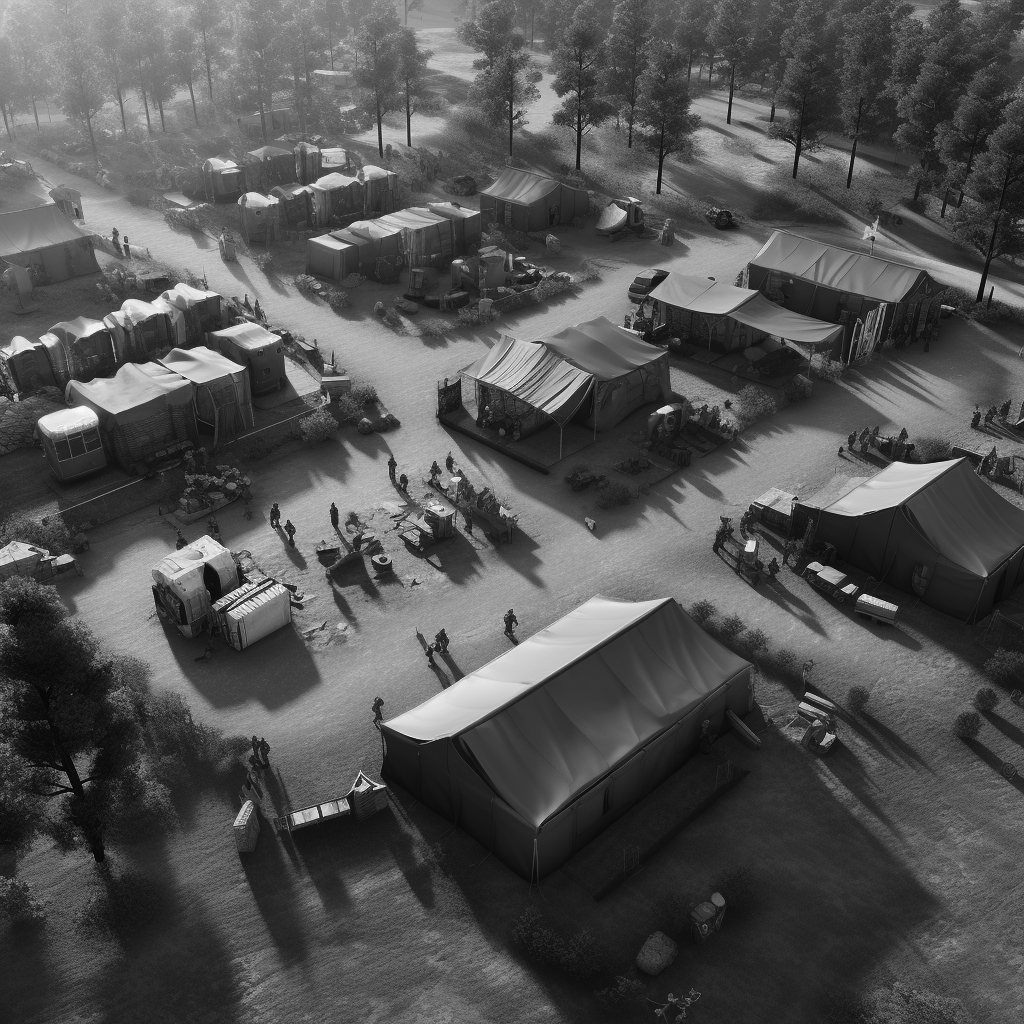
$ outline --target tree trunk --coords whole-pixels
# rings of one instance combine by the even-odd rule
[[[37,128],[37,132],[41,131],[36,105],[36,100],[33,94],[32,101],[31,99],[35,123]]]
[[[257,64],[257,72],[256,77],[258,97],[258,101],[261,124],[261,132],[264,145],[267,145],[267,135],[264,104],[262,90],[262,79]]]
[[[379,89],[375,90],[376,110],[376,116],[379,154],[382,159],[384,156],[384,149],[382,137],[382,113],[381,109]]]
[[[1005,197],[1009,182],[1011,178],[1014,161],[1012,155],[1008,160],[1007,167],[994,220],[993,229],[980,282],[976,301],[979,303],[983,301],[985,288],[994,252]]]
[[[407,147],[412,148],[411,137],[411,105],[410,86],[408,78],[405,83],[406,114],[407,130]]]
[[[657,175],[656,194],[661,195],[664,155],[664,123],[661,129],[659,144],[658,169]]]
[[[919,198],[922,182],[922,181],[919,177],[916,182],[914,195],[913,200],[915,203]]]
[[[75,796],[83,802],[87,799],[81,777],[71,756],[66,752],[61,741],[59,732],[53,722],[49,721],[49,726],[55,749],[59,753],[62,769]],[[102,835],[92,830],[83,829],[87,842],[96,862],[101,864],[105,858],[105,852],[102,840]],[[91,117],[87,115],[87,122],[92,139]]]
[[[945,217],[949,199],[949,191],[947,188],[944,192],[943,200],[940,212],[940,219],[944,219]]]
[[[775,116],[776,110],[776,102],[773,96],[771,107],[769,123],[774,123]]]
[[[212,75],[209,51],[205,29],[205,25],[201,28],[203,43],[203,48],[205,65],[208,83],[208,93],[211,104],[213,103]]]
[[[727,112],[727,124],[731,124],[731,117],[733,104],[735,75],[735,62],[732,63],[730,75],[730,82],[728,103]]]
[[[709,74],[708,83],[710,87],[712,80],[714,61],[714,56],[712,55],[709,60]]]
[[[166,133],[166,128],[163,108],[162,103],[162,99],[157,93],[156,98],[161,124],[161,129],[162,133]]]
[[[299,68],[293,65],[293,81],[295,104],[299,115],[300,127],[300,131],[305,137],[306,131],[306,125],[303,98],[300,93]]]
[[[691,47],[688,54],[687,77],[687,83],[689,84],[691,80],[692,69],[693,53],[693,47]]]
[[[140,79],[140,92],[143,100],[147,124],[147,130],[148,134],[152,134],[152,129],[148,104],[144,82],[144,77],[140,60],[138,64]]]
[[[858,104],[858,109],[852,143],[851,155],[846,186],[847,190],[851,187],[854,165],[859,137],[859,129],[862,111],[863,97],[859,97]]]
[[[188,80],[188,85],[191,101],[193,107],[194,119],[197,126],[199,125],[197,110],[193,86],[193,82],[190,74]]]
[[[6,132],[10,140],[15,141],[15,136],[12,131],[12,128],[7,116],[6,105],[3,101],[0,101],[0,113],[2,113]]]
[[[335,68],[334,63],[334,56],[332,36],[332,10],[329,0],[325,0],[325,8],[327,13],[328,27],[328,42],[330,54],[331,68],[332,72]]]
[[[127,137],[127,128],[123,102],[122,92],[120,87],[119,76],[119,70],[115,58],[114,74],[115,76],[115,91],[119,106],[120,114],[122,122],[122,126],[125,138]]]
[[[508,154],[511,159],[513,153],[514,114],[514,104],[512,95],[510,93],[508,109],[509,111],[509,150]]]
[[[971,172],[976,145],[978,140],[976,138],[972,143],[966,165],[963,183],[960,189],[957,204],[958,209],[961,207],[964,196],[964,189],[968,178]]]
[[[577,110],[577,123],[576,132],[577,136],[576,143],[576,162],[575,166],[577,171],[581,170],[581,152],[583,128],[582,119],[582,99],[578,95]]]
[[[802,145],[802,138],[804,114],[806,106],[806,94],[802,101],[800,119],[795,147],[795,156],[792,174],[792,178],[796,179],[797,175]]]

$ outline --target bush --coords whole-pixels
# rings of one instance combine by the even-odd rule
[[[336,310],[352,307],[352,302],[347,292],[342,289],[330,288],[326,295],[326,300],[331,307]]]
[[[323,442],[334,436],[338,429],[338,423],[327,408],[322,408],[298,421],[304,443],[310,446]]]
[[[735,405],[735,415],[740,429],[746,429],[758,420],[775,414],[778,410],[777,404],[773,396],[762,388],[751,383],[742,388],[736,398]]]
[[[266,272],[268,268],[272,263],[274,259],[274,253],[268,249],[262,249],[254,250],[250,249],[248,253],[249,257],[261,272]]]
[[[727,645],[735,645],[739,636],[745,630],[745,624],[742,618],[736,615],[730,615],[723,619],[719,626],[720,639]]]
[[[741,646],[748,653],[755,656],[768,648],[769,642],[768,636],[761,629],[753,629],[744,633],[740,639]]]
[[[944,439],[932,437],[926,437],[915,440],[914,455],[919,463],[930,463],[949,460],[952,456],[952,445],[950,441]]]
[[[690,616],[699,626],[704,627],[717,613],[717,609],[714,604],[706,600],[700,600],[691,605],[689,612]]]
[[[963,711],[957,716],[954,726],[954,731],[957,736],[962,739],[972,739],[976,738],[980,731],[982,722],[981,718],[977,711]]]
[[[270,455],[275,449],[276,445],[265,436],[259,435],[244,443],[239,453],[242,459],[248,461],[258,461]]]
[[[65,554],[72,550],[72,538],[69,529],[60,517],[50,517],[44,520],[38,520],[19,514],[10,517],[0,525],[0,547],[16,540],[45,548],[52,554]]]
[[[13,924],[31,924],[40,923],[45,920],[46,914],[44,906],[34,895],[26,882],[0,875],[0,917],[5,917]]]
[[[451,320],[443,319],[431,319],[423,323],[421,327],[421,336],[434,339],[441,339],[446,337],[457,329],[458,325]]]
[[[985,664],[984,669],[993,681],[1002,686],[1011,687],[1019,686],[1024,679],[1024,653],[1003,649],[999,649]]]
[[[847,708],[851,713],[856,715],[861,713],[866,710],[869,700],[869,692],[866,687],[859,685],[854,685],[848,690],[847,697]]]
[[[632,501],[633,495],[631,488],[624,483],[615,481],[609,483],[607,487],[602,489],[597,501],[599,508],[606,509],[627,505]]]
[[[830,359],[827,354],[812,355],[811,364],[812,372],[821,379],[835,383],[842,378],[844,367],[840,361]]]
[[[340,394],[335,403],[335,410],[338,420],[343,423],[354,423],[363,416],[362,408],[350,394]]]
[[[315,277],[307,274],[299,274],[294,279],[294,283],[298,291],[303,294],[310,295],[317,295],[319,291],[318,287],[319,283]]]
[[[948,287],[942,297],[944,304],[954,306],[958,315],[984,323],[996,323],[1004,321],[1020,323],[1024,323],[1024,307],[1008,304],[995,300],[990,307],[987,302],[977,303],[975,292],[959,287]]]
[[[609,1006],[618,1006],[631,1003],[644,1004],[648,995],[645,984],[640,979],[617,975],[614,987],[596,990],[595,997],[602,1003]]]
[[[353,400],[359,405],[364,406],[378,401],[378,395],[374,385],[367,383],[361,383],[353,386],[350,393]]]
[[[589,932],[583,928],[566,941],[545,926],[538,911],[529,907],[513,925],[512,940],[531,959],[540,964],[554,967],[580,981],[599,971],[596,946]]]
[[[977,692],[974,698],[974,705],[977,710],[983,712],[989,712],[994,710],[999,702],[999,696],[993,688],[989,687],[982,687]]]

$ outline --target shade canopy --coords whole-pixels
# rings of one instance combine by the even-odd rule
[[[573,365],[585,371],[597,380],[606,382],[617,379],[634,370],[666,358],[663,351],[641,341],[636,335],[613,324],[603,316],[593,320],[569,327],[541,340],[541,344]]]
[[[203,346],[186,350],[178,348],[173,349],[158,361],[165,367],[195,384],[206,384],[227,378],[238,376],[244,376],[247,372],[246,368],[228,359],[219,353]]]
[[[670,273],[667,277],[649,293],[648,298],[681,309],[696,313],[715,316],[725,316],[752,299],[758,292],[713,281],[709,278]]]
[[[749,300],[729,314],[732,319],[766,333],[811,348],[835,346],[844,334],[842,325],[832,324],[794,312],[772,302],[756,291]]]
[[[887,302],[902,302],[915,292],[930,277],[925,271],[887,259],[852,251],[776,230],[753,259],[751,265],[766,270],[777,271],[833,290]]]

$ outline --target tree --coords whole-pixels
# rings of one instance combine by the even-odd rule
[[[96,173],[100,170],[99,161],[91,119],[104,105],[106,97],[101,81],[99,69],[101,63],[98,51],[88,38],[79,36],[68,28],[63,30],[56,47],[55,54],[56,84],[62,108],[68,118],[85,122],[88,131]],[[81,24],[73,19],[69,25]]]
[[[713,49],[728,62],[730,70],[729,95],[727,109],[727,124],[731,124],[731,118],[735,86],[737,65],[746,59],[750,42],[749,38],[750,20],[747,0],[718,0],[708,31],[708,35]]]
[[[274,83],[279,70],[279,57],[278,44],[280,37],[281,8],[278,0],[239,0],[237,11],[239,22],[239,40],[242,53],[241,70],[255,84],[261,122],[261,133],[264,144],[268,141],[266,118],[267,101],[272,108]]]
[[[886,80],[892,61],[895,34],[911,13],[911,8],[900,0],[876,0],[872,4],[844,20],[839,105],[842,128],[852,141],[846,188],[851,186],[858,144],[862,135],[873,136],[892,115],[891,103],[887,101]]]
[[[148,91],[148,77],[146,69],[150,47],[147,37],[149,27],[142,15],[141,7],[128,8],[121,36],[123,57],[125,64],[131,67],[133,74],[137,74],[138,90],[143,102],[148,134],[152,134],[152,126],[147,95]]]
[[[201,64],[201,52],[196,46],[197,36],[192,24],[186,21],[177,21],[168,36],[168,56],[171,70],[175,79],[188,87],[196,126],[199,122],[194,91],[194,77]]]
[[[627,147],[632,148],[636,105],[639,97],[639,85],[640,79],[647,66],[652,24],[650,0],[622,0],[615,8],[608,42],[607,53],[606,92],[622,104],[628,129]]]
[[[8,109],[18,88],[16,69],[16,64],[10,39],[6,36],[0,36],[0,113],[2,113],[6,132],[9,139],[13,142],[16,138],[13,128],[13,123],[8,114]]]
[[[1024,97],[1019,92],[1007,105],[998,128],[991,134],[986,151],[978,157],[966,187],[971,199],[955,212],[953,223],[954,234],[962,244],[976,249],[985,258],[976,301],[982,302],[991,264],[995,258],[1021,255],[1024,251]]]
[[[788,27],[795,19],[796,0],[759,0],[752,19],[751,38],[756,41],[756,45],[752,45],[750,55],[751,71],[760,76],[761,90],[771,96],[769,123],[774,125],[778,94],[785,74],[787,55],[784,43]]]
[[[688,58],[684,51],[670,43],[660,43],[653,49],[648,67],[642,76],[637,114],[641,142],[650,151],[657,154],[658,164],[656,194],[661,193],[664,160],[669,155],[683,149],[700,123],[700,117],[689,113],[690,99],[685,75]]]
[[[605,60],[605,35],[592,4],[588,2],[577,7],[565,36],[552,57],[551,68],[554,75],[553,86],[556,95],[565,99],[553,116],[554,124],[572,129],[576,137],[576,170],[581,168],[582,139],[614,113],[614,106],[602,92],[602,72]]]
[[[687,54],[687,83],[691,80],[694,53],[702,54],[707,46],[707,32],[710,21],[710,0],[680,0],[678,11],[678,18],[673,37],[676,46]],[[659,35],[657,38],[664,39],[668,37]]]
[[[366,92],[369,106],[376,118],[379,155],[384,156],[382,121],[384,114],[396,107],[399,100],[399,68],[398,35],[400,27],[396,12],[388,0],[374,0],[362,23],[356,42],[355,80],[358,86]]]
[[[123,100],[124,84],[123,55],[126,14],[123,0],[100,0],[92,16],[91,29],[94,42],[102,58],[105,69],[113,88],[113,93],[118,103],[123,131],[126,137],[128,132]]]
[[[491,67],[508,46],[514,37],[524,38],[518,26],[518,12],[514,0],[491,0],[480,8],[476,18],[461,22],[457,31],[459,39],[474,50],[481,51],[482,57],[474,61],[473,67],[478,71],[484,71]]]
[[[169,50],[167,21],[163,18],[151,18],[145,37],[148,76],[151,96],[157,104],[161,125],[161,131],[166,132],[164,104],[172,99],[175,93],[175,76]]]
[[[404,4],[404,18],[403,25],[407,27],[408,23],[408,16],[410,11],[423,10],[423,0],[403,0]]]
[[[835,114],[834,57],[835,32],[827,17],[827,13],[816,0],[803,0],[798,9],[794,25],[786,34],[783,45],[788,55],[782,81],[779,88],[780,104],[788,110],[790,115],[784,122],[770,124],[769,135],[794,145],[795,153],[792,175],[796,179],[801,153],[821,146],[825,134],[832,126]]]
[[[514,132],[527,125],[526,116],[528,106],[538,100],[540,95],[536,85],[542,74],[533,64],[532,57],[523,47],[520,40],[520,45],[509,44],[496,58],[492,64],[478,75],[474,85],[474,94],[487,120],[497,126],[508,127],[508,156],[512,157]]]
[[[415,31],[407,28],[402,28],[399,32],[397,42],[398,64],[398,74],[401,98],[403,99],[406,113],[407,145],[411,148],[411,118],[416,106],[416,102],[429,94],[426,88],[426,67],[433,55],[432,51],[420,48]]]
[[[213,103],[212,65],[219,63],[223,56],[222,40],[224,36],[223,13],[223,0],[189,0],[189,10],[191,24],[199,35],[200,48],[208,84],[208,98]]]
[[[50,66],[46,43],[47,35],[42,7],[27,0],[22,0],[7,11],[6,30],[11,41],[13,54],[17,55],[19,91],[30,102],[37,130],[40,130],[36,98],[46,95],[49,84],[48,70]]]

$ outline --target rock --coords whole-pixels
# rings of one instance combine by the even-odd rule
[[[477,192],[477,184],[474,177],[467,175],[457,175],[448,186],[446,190],[449,194],[470,196]]]
[[[561,250],[561,244],[559,239],[554,234],[547,234],[545,240],[545,244],[548,250],[553,253],[559,253]]]
[[[656,976],[666,969],[675,959],[678,953],[678,945],[662,932],[658,931],[649,936],[636,958],[636,966],[643,972],[652,976]]]
[[[372,434],[374,430],[372,423],[367,417],[363,417],[356,423],[357,429],[360,433],[365,435]]]

